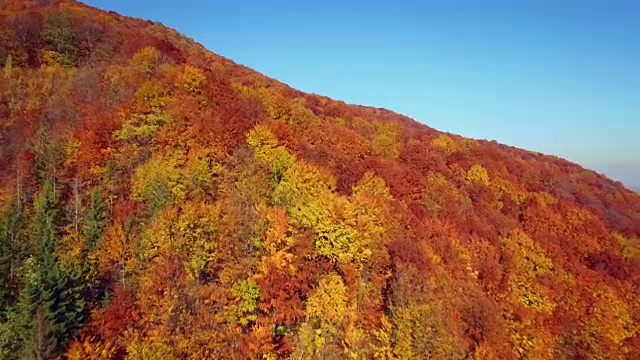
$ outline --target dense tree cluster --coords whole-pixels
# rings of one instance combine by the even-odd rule
[[[640,358],[640,196],[600,175],[563,160],[489,142],[442,133],[400,115],[381,109],[348,105],[324,97],[302,93],[209,52],[185,37],[154,23],[106,13],[70,0],[0,0],[0,241],[0,359],[196,359],[213,358],[236,359],[618,359]]]

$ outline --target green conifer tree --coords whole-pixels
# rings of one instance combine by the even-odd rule
[[[90,207],[87,216],[84,230],[85,244],[85,250],[93,250],[99,242],[103,234],[107,222],[106,209],[101,197],[100,191],[97,189],[92,192]]]
[[[22,250],[24,247],[22,236],[23,232],[23,226],[22,216],[17,201],[13,200],[9,205],[5,211],[0,217],[0,321],[4,320],[4,312],[7,308],[17,297],[17,287],[20,283],[15,270],[19,267],[24,255]]]
[[[61,214],[53,186],[50,181],[46,181],[40,194],[35,201],[34,228],[34,234],[37,245],[36,259],[37,263],[35,279],[32,283],[36,288],[29,291],[35,308],[32,341],[30,345],[36,358],[49,358],[61,350],[72,338],[83,323],[87,314],[87,305],[85,299],[87,295],[87,286],[85,282],[85,271],[82,260],[79,261],[70,257],[64,257],[60,260],[56,258],[56,251],[59,235]]]
[[[59,209],[52,183],[46,180],[40,193],[36,198],[34,205],[33,234],[36,246],[36,265],[32,281],[28,282],[25,290],[31,301],[33,314],[32,335],[31,342],[24,344],[32,350],[34,357],[38,359],[52,357],[58,344],[53,325],[56,321],[56,313],[59,306],[59,286],[60,273],[56,262],[55,253],[59,232]]]

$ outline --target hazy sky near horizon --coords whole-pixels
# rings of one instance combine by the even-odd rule
[[[316,2],[285,0],[182,0],[84,0],[88,4],[127,15],[159,21],[194,39],[213,51],[303,91],[321,94],[347,102],[387,108],[406,115],[437,129],[475,138],[493,139],[510,145],[560,156],[601,172],[632,187],[640,187],[640,21],[640,1],[602,0],[466,0],[438,1],[400,0],[392,2],[377,0],[362,1],[330,0]]]

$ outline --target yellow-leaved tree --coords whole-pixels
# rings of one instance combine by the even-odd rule
[[[306,310],[307,320],[300,326],[298,338],[298,347],[294,353],[294,358],[310,359],[319,358],[339,358],[345,355],[339,336],[344,332],[344,325],[349,322],[350,311],[348,301],[347,288],[339,275],[332,273],[320,279],[318,286],[307,299]]]

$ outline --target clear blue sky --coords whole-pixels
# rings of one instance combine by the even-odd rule
[[[351,103],[384,107],[409,116],[434,128],[476,138],[494,139],[500,142],[563,157],[604,173],[631,186],[640,186],[640,1],[592,0],[437,0],[356,1],[228,0],[85,0],[89,4],[128,15],[159,21],[193,38],[215,52],[304,91],[325,95]]]

